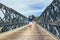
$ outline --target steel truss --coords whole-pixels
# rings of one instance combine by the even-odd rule
[[[22,26],[27,24],[28,22],[27,17],[24,16],[18,12],[13,9],[6,6],[0,3],[0,11],[4,14],[4,18],[1,18],[0,16],[0,27],[4,27],[0,30],[0,32],[3,32],[11,30]]]
[[[44,11],[39,17],[38,16],[37,23],[38,23],[42,26],[44,26],[42,27],[54,34],[58,37],[60,37],[60,0],[54,0]]]

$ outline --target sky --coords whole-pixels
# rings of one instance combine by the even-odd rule
[[[0,4],[1,3],[7,6],[8,7],[13,9],[27,17],[30,15],[33,15],[37,17],[41,15],[41,14],[45,9],[53,0],[0,0]],[[3,15],[1,11],[0,12],[0,17],[4,18],[3,17]]]

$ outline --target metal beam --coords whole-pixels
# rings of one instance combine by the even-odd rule
[[[0,3],[0,11],[4,14],[4,18],[2,18],[3,20],[2,24],[0,21],[0,26],[4,26],[3,27],[1,31],[3,32],[8,31],[19,27],[27,24],[28,22],[28,21],[27,17],[24,16],[18,12],[13,9],[6,6]],[[5,30],[6,31],[4,31],[4,30]]]
[[[44,10],[42,14],[38,17],[37,22],[39,24],[52,33],[59,37],[60,37],[60,30],[59,32],[60,28],[59,30],[60,26],[59,27],[60,23],[60,0],[53,0],[51,4]]]

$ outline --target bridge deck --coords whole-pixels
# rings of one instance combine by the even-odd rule
[[[50,33],[45,30],[39,25],[35,23],[31,24],[33,25],[32,28],[32,30],[29,29],[28,25],[24,26],[25,27],[15,29],[4,33],[0,34],[0,40],[59,40],[57,39],[50,34]]]

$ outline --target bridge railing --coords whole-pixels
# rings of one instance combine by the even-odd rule
[[[1,32],[3,32],[11,30],[22,26],[27,24],[28,22],[28,21],[27,17],[24,16],[18,12],[13,9],[6,6],[1,3],[0,4],[0,12],[5,16],[2,18],[0,18],[1,19],[0,22],[0,27],[4,27],[1,29]]]
[[[21,22],[19,23],[0,23],[0,27],[2,27],[2,30],[1,28],[0,32],[4,32],[15,29],[27,24],[29,23],[27,22],[23,23],[25,22]]]
[[[60,38],[60,25],[52,23],[53,22],[48,23],[36,22],[39,24],[45,29],[55,35],[59,38]]]
[[[54,34],[58,37],[60,38],[60,0],[53,0],[51,4],[44,10],[42,14],[38,17],[37,22],[38,23],[44,28]]]

